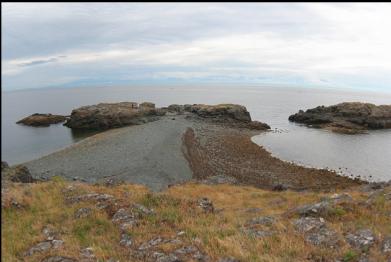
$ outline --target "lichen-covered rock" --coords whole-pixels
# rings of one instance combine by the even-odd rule
[[[377,106],[373,104],[354,102],[346,102],[335,105],[326,107],[324,106],[319,106],[315,108],[306,110],[305,112],[302,110],[295,114],[288,117],[290,121],[301,123],[311,126],[330,129],[331,131],[351,134],[360,133],[367,129],[380,129],[391,128],[391,105],[381,105]]]
[[[374,243],[375,241],[375,237],[372,231],[368,229],[364,229],[358,231],[354,233],[349,233],[346,237],[347,242],[353,247],[359,249],[366,250],[370,248]]]
[[[318,246],[322,246],[330,248],[336,248],[339,241],[339,237],[337,233],[333,230],[326,227],[321,227],[321,228],[314,230],[309,231],[305,236],[305,240],[309,243]]]
[[[310,204],[298,207],[295,209],[295,213],[299,214],[301,216],[311,216],[315,217],[327,215],[329,214],[332,208],[329,202],[327,201],[323,201],[318,203],[312,204]]]
[[[51,124],[55,124],[63,122],[66,120],[66,117],[61,115],[44,114],[40,114],[36,113],[31,115],[16,122],[18,124],[22,124],[30,126],[38,127],[39,126],[48,126]]]
[[[95,105],[85,106],[72,110],[71,116],[64,125],[73,129],[89,129],[102,130],[130,125],[135,125],[157,120],[158,118],[159,120],[157,111],[153,108],[144,105],[141,109],[138,107],[137,103],[131,102],[122,102],[118,103],[102,103]]]
[[[35,245],[28,250],[24,255],[27,256],[32,256],[33,254],[47,251],[52,248],[52,241],[44,241]]]
[[[305,233],[306,233],[314,229],[319,229],[326,226],[325,221],[323,218],[303,217],[294,221],[293,224],[295,228],[298,232]]]

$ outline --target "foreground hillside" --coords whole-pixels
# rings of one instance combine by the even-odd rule
[[[249,187],[224,184],[211,185],[190,182],[172,187],[160,193],[152,193],[143,186],[128,184],[117,185],[110,183],[95,185],[65,181],[55,176],[49,182],[29,183],[10,183],[2,193],[2,261],[192,261],[388,261],[391,257],[391,188],[383,185],[362,185],[343,192],[323,193],[286,191],[276,192]]]

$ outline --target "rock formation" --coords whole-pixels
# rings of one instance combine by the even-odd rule
[[[73,110],[70,117],[64,125],[74,129],[94,129],[101,130],[131,125],[140,124],[152,121],[158,120],[160,116],[167,114],[184,114],[182,113],[193,114],[200,118],[210,120],[214,122],[235,124],[239,127],[261,130],[270,129],[268,125],[260,122],[251,120],[250,114],[244,106],[232,104],[206,105],[201,104],[189,105],[179,105],[175,104],[171,105],[166,108],[155,108],[155,104],[148,102],[144,102],[139,105],[133,102],[122,102],[120,103],[102,103],[95,105],[81,107]]]
[[[30,173],[27,167],[23,165],[19,165],[11,167],[8,166],[7,162],[2,162],[2,166],[1,171],[2,181],[4,180],[8,180],[14,182],[27,183],[31,183],[35,181],[35,180]]]
[[[95,105],[81,107],[73,110],[70,117],[64,125],[74,129],[91,129],[102,130],[129,125],[140,124],[152,121],[159,119],[160,111],[155,109],[153,103],[142,103],[140,108],[137,103],[131,102],[121,102],[119,103],[102,103]]]
[[[48,126],[51,124],[55,124],[63,122],[66,120],[66,117],[61,115],[43,114],[36,113],[31,115],[16,122],[18,124],[23,124],[25,125],[38,127],[39,126]]]
[[[354,102],[347,102],[327,107],[323,106],[319,106],[315,108],[306,110],[305,113],[302,109],[297,113],[289,117],[289,120],[295,122],[305,124],[312,127],[325,128],[335,132],[348,133],[361,133],[369,129],[380,129],[391,128],[391,105],[381,105],[377,106],[373,104]]]

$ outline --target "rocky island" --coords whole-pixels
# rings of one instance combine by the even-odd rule
[[[23,124],[29,126],[40,127],[44,127],[48,126],[52,124],[56,124],[64,122],[66,120],[66,116],[49,114],[43,114],[35,113],[18,121],[17,124]]]
[[[391,105],[376,105],[368,103],[350,102],[346,102],[335,105],[324,107],[326,106],[319,106],[315,108],[306,110],[306,111],[301,110],[296,114],[289,116],[289,121],[306,124],[311,127],[320,128],[324,128],[335,132],[351,134],[362,133],[370,129],[382,129],[391,128]]]

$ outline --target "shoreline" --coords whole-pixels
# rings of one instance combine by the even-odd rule
[[[251,137],[262,132],[239,127],[235,127],[222,123],[215,123],[185,114],[163,117],[159,120],[144,124],[113,129],[94,135],[46,156],[24,163],[30,170],[34,177],[42,177],[59,175],[71,180],[79,180],[92,183],[100,182],[112,178],[128,182],[145,185],[154,191],[161,191],[172,185],[178,184],[195,179],[202,179],[218,175],[237,178],[238,183],[268,189],[281,186],[287,189],[300,190],[329,190],[367,183],[338,175],[334,172],[328,170],[304,167],[278,159],[265,149],[252,141]],[[191,128],[202,144],[189,144],[185,137]],[[239,139],[233,143],[227,143],[218,138],[227,136],[232,138],[232,134]],[[208,161],[200,160],[195,152],[201,152],[210,157]],[[235,159],[244,159],[250,158],[247,168]],[[231,150],[243,143],[250,149]],[[189,152],[194,152],[189,158]]]

